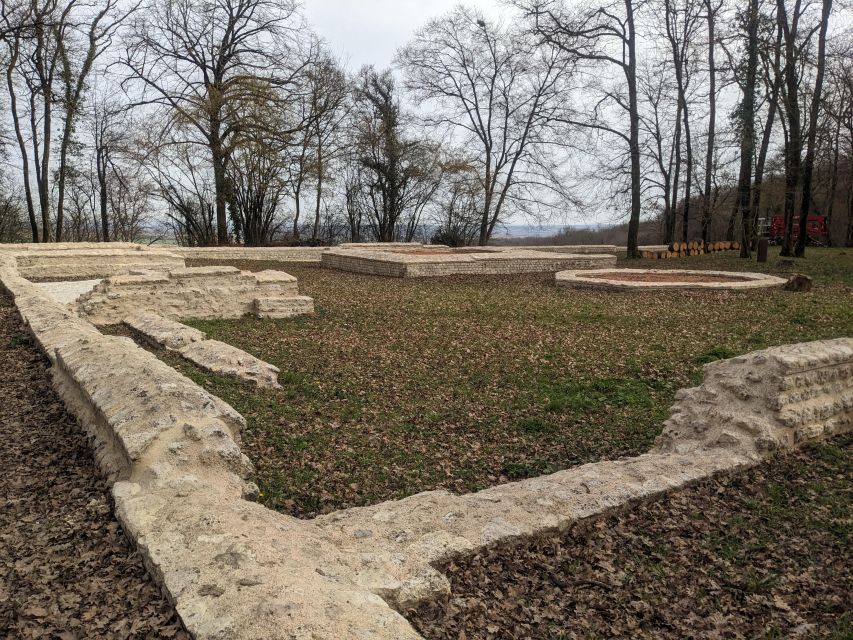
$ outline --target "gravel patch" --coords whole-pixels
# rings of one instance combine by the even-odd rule
[[[70,281],[50,282],[36,283],[37,286],[44,290],[48,295],[61,304],[70,304],[75,302],[81,296],[89,292],[103,280],[80,280],[78,281]]]
[[[0,638],[46,638],[64,640],[99,638],[122,639],[189,638],[172,609],[146,571],[141,558],[129,544],[113,515],[108,484],[99,474],[85,437],[50,386],[48,363],[35,347],[9,299],[0,293],[0,364],[4,373],[0,381],[0,514]]]

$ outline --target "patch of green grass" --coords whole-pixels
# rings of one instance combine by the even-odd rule
[[[556,432],[558,428],[555,424],[545,419],[534,416],[524,418],[518,422],[518,426],[521,431],[531,434],[551,434]]]
[[[543,390],[547,401],[545,407],[548,412],[581,412],[594,410],[603,406],[648,408],[655,404],[649,392],[649,387],[644,381],[628,379],[612,379],[608,378],[589,382],[568,381],[562,384],[548,386]]]
[[[717,361],[731,358],[736,356],[737,352],[725,346],[717,346],[699,355],[695,360],[696,363],[702,365]]]

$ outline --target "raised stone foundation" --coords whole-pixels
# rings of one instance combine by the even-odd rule
[[[167,272],[145,271],[133,271],[128,275],[110,277],[77,301],[77,309],[84,318],[97,325],[114,324],[141,312],[151,313],[175,320],[187,318],[238,318],[248,314],[257,314],[266,317],[288,317],[313,312],[313,300],[299,295],[296,278],[283,272],[265,271],[257,273],[243,272],[233,267],[176,268]]]
[[[508,249],[478,248],[454,249],[435,247],[428,245],[412,245],[404,247],[366,247],[347,246],[330,250],[322,255],[323,267],[365,274],[400,278],[460,275],[494,275],[551,272],[567,269],[584,269],[616,265],[616,257],[612,255],[593,254],[581,255],[530,249]]]
[[[124,274],[132,270],[149,269],[179,269],[186,265],[183,257],[164,251],[153,252],[141,249],[88,249],[84,250],[53,250],[29,251],[17,256],[19,272],[27,279],[52,280],[79,280],[101,278]]]
[[[771,349],[707,366],[704,385],[680,393],[674,412],[653,452],[633,458],[587,465],[462,496],[437,491],[303,521],[271,511],[242,498],[255,494],[246,478],[252,467],[238,447],[243,419],[228,406],[126,339],[105,336],[19,275],[16,260],[0,255],[0,283],[11,293],[34,338],[51,360],[59,394],[91,435],[100,465],[116,481],[113,491],[117,515],[193,637],[206,640],[353,639],[413,639],[419,636],[392,606],[448,595],[449,583],[432,565],[488,545],[569,527],[572,523],[717,473],[756,464],[772,450],[797,445],[805,440],[850,430],[853,419],[853,339],[847,338]]]

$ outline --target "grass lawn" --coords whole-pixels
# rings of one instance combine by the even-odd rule
[[[316,316],[289,320],[224,320],[187,323],[280,367],[282,390],[260,391],[224,378],[207,375],[173,356],[169,361],[235,407],[249,420],[243,446],[258,468],[257,478],[265,505],[303,517],[443,487],[460,493],[593,461],[642,453],[654,442],[677,389],[700,381],[702,363],[777,344],[853,335],[853,250],[809,250],[809,257],[790,266],[774,255],[763,270],[782,275],[797,270],[815,277],[815,291],[806,294],[781,291],[636,293],[578,291],[555,289],[550,275],[396,280],[284,264],[232,263],[247,269],[279,268],[299,277],[301,293],[315,297]],[[678,260],[633,262],[632,266],[744,269],[743,262],[730,253]],[[753,261],[746,270],[759,270]]]

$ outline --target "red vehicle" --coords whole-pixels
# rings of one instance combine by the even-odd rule
[[[827,220],[825,216],[814,214],[809,214],[807,222],[807,238],[808,244],[819,245],[825,245],[827,241],[828,235]],[[784,237],[784,216],[773,217],[768,234],[771,244],[782,244]],[[795,216],[792,234],[793,241],[796,242],[799,235],[799,217]]]

